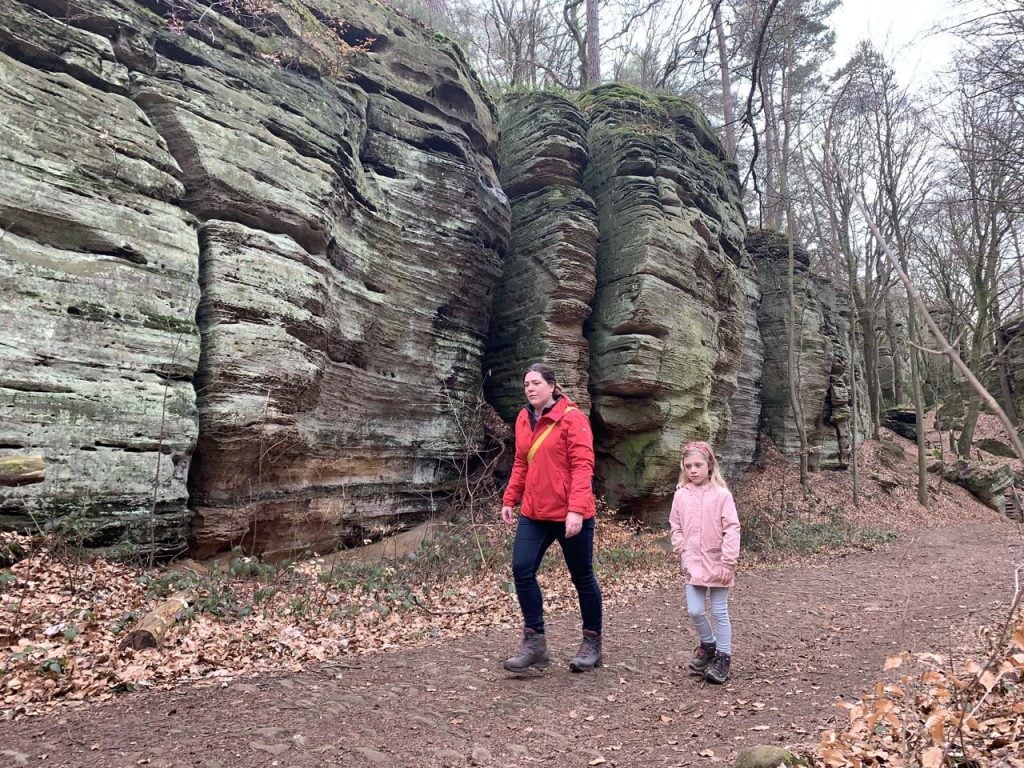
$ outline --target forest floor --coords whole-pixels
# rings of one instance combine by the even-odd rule
[[[0,766],[490,766],[680,766],[730,764],[740,749],[757,744],[787,745],[821,765],[941,765],[963,753],[982,756],[974,765],[1024,766],[1024,630],[1011,606],[1024,555],[1022,527],[980,506],[961,490],[934,479],[935,508],[925,511],[913,502],[913,462],[893,457],[879,464],[870,446],[863,458],[862,505],[853,513],[844,474],[820,473],[807,497],[786,490],[778,472],[762,467],[736,494],[750,511],[750,540],[843,534],[831,547],[748,558],[731,596],[734,637],[733,678],[724,686],[708,685],[685,670],[695,642],[676,572],[655,539],[620,530],[601,547],[606,601],[604,668],[573,675],[566,665],[578,646],[578,622],[563,566],[555,562],[544,575],[552,665],[546,672],[510,676],[500,664],[518,645],[515,602],[498,561],[439,591],[424,583],[404,593],[405,609],[376,612],[375,622],[359,619],[362,613],[296,612],[295,582],[278,580],[263,602],[290,606],[289,624],[279,625],[272,611],[240,611],[219,617],[197,612],[172,629],[162,650],[120,652],[101,603],[132,604],[153,581],[97,561],[76,572],[52,551],[39,551],[10,569],[13,581],[0,589],[6,611],[19,606],[9,645],[0,676]],[[306,596],[319,606],[383,604],[385,581],[346,592],[322,572]],[[74,593],[91,603],[89,619],[62,619],[71,577]],[[856,529],[835,524],[843,509],[858,520]],[[209,600],[209,580],[194,584]],[[762,511],[788,507],[780,518]],[[244,603],[236,586],[230,604]]]

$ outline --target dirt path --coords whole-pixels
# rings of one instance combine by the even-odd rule
[[[232,681],[221,686],[127,695],[111,701],[0,724],[0,766],[200,766],[207,768],[253,766],[504,766],[539,763],[554,766],[689,766],[731,761],[737,750],[753,744],[817,742],[819,731],[837,719],[836,699],[858,697],[880,678],[884,657],[902,651],[981,647],[974,627],[998,621],[1012,590],[1012,564],[1024,561],[1024,539],[1016,526],[997,524],[917,532],[880,551],[839,558],[820,566],[785,567],[742,573],[731,604],[736,637],[734,679],[725,687],[706,686],[683,671],[694,642],[679,589],[653,593],[631,608],[614,610],[606,619],[606,668],[587,674],[570,674],[565,664],[578,643],[575,616],[551,616],[548,630],[554,666],[528,679],[509,676],[499,664],[516,643],[509,633],[491,633],[343,662],[297,676]]]

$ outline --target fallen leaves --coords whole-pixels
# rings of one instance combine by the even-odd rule
[[[944,657],[931,653],[888,657],[883,667],[888,670],[916,664],[917,670],[903,674],[898,685],[877,683],[872,695],[857,703],[843,702],[837,705],[849,715],[849,724],[844,731],[827,730],[822,736],[818,755],[828,768],[862,768],[875,765],[912,766],[939,768],[952,764],[995,764],[1003,758],[1008,766],[1024,766],[1024,694],[1024,618],[1019,616],[1009,644],[982,662],[967,660],[957,675]]]
[[[392,647],[418,644],[442,634],[459,635],[499,627],[515,628],[520,621],[515,595],[506,591],[508,530],[497,523],[486,527],[488,564],[464,576],[441,575],[435,580],[409,583],[397,565],[382,564],[353,580],[325,570],[323,561],[312,559],[277,569],[241,555],[215,565],[148,569],[98,558],[79,559],[55,541],[0,532],[0,542],[24,553],[0,581],[0,720],[39,712],[63,703],[108,699],[124,691],[140,688],[167,688],[186,683],[212,684],[267,672],[297,672],[312,664],[346,656],[370,654]],[[594,546],[607,606],[626,604],[634,597],[679,578],[674,565],[655,545],[656,534],[638,534],[635,527],[602,520]],[[193,607],[168,630],[161,649],[120,648],[125,635],[183,580],[197,590]],[[546,604],[554,611],[577,607],[576,592],[563,566],[541,570]]]

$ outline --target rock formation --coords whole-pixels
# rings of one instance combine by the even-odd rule
[[[132,73],[117,57],[110,37],[98,32],[102,20],[85,12],[80,26],[65,25],[68,8],[49,8],[57,19],[25,3],[3,2],[0,19],[0,294],[4,308],[0,349],[0,450],[5,454],[42,453],[48,465],[46,482],[0,493],[0,525],[35,531],[60,529],[85,546],[112,547],[154,543],[159,555],[183,551],[188,521],[186,479],[197,429],[195,396],[191,380],[199,358],[199,336],[194,319],[199,293],[196,218],[177,202],[186,194],[178,162],[139,104],[128,97]]]
[[[583,95],[581,105],[590,122],[589,141],[591,157],[583,184],[597,204],[601,237],[598,250],[595,310],[586,327],[591,347],[591,390],[600,488],[612,507],[663,522],[678,473],[681,444],[699,438],[724,446],[732,420],[731,408],[751,312],[750,289],[743,276],[745,227],[736,177],[704,115],[683,99],[655,97],[610,84]],[[757,360],[750,359],[749,377],[757,379]]]
[[[493,167],[497,134],[493,109],[456,48],[372,3],[281,4],[255,16],[227,18],[222,6],[167,5],[162,16],[126,0],[37,0],[5,0],[1,23],[0,214],[4,304],[14,310],[0,358],[4,451],[42,449],[51,467],[47,482],[3,495],[8,519],[85,517],[104,544],[158,539],[161,553],[183,548],[192,503],[191,539],[198,555],[237,544],[266,553],[332,546],[427,516],[452,482],[457,457],[471,449],[476,433],[464,424],[473,414],[492,291],[508,236],[509,210]],[[186,492],[191,448],[199,440]]]
[[[847,297],[828,281],[808,272],[809,259],[803,248],[796,245],[794,273],[798,345],[797,387],[809,449],[808,465],[812,469],[842,469],[848,466],[850,437],[852,430],[849,306]],[[758,319],[765,350],[762,396],[762,429],[788,457],[797,459],[800,449],[796,423],[790,401],[791,374],[788,359],[788,244],[785,236],[772,232],[752,232],[747,240],[747,248],[759,271],[762,293]],[[861,420],[856,426],[859,440],[869,431],[869,421],[862,409]],[[867,403],[866,391],[858,378],[858,398],[862,405]]]
[[[507,96],[498,115],[455,45],[378,5],[357,0],[236,4],[113,0],[0,0],[0,294],[7,309],[0,353],[0,456],[45,456],[45,482],[0,491],[0,527],[61,528],[86,545],[169,556],[190,547],[198,558],[235,545],[268,556],[330,548],[404,528],[436,513],[481,442],[487,397],[508,420],[522,403],[521,371],[538,358],[558,368],[564,388],[593,416],[599,493],[620,510],[663,523],[678,471],[680,445],[693,438],[712,441],[730,475],[753,461],[759,422],[790,456],[796,454],[786,386],[778,241],[752,238],[760,262],[756,271],[747,252],[737,176],[704,116],[690,102],[606,84],[573,99],[538,93]],[[842,466],[850,412],[845,310],[840,295],[802,269],[801,385],[817,467]]]
[[[597,241],[597,219],[594,201],[582,190],[582,179],[589,157],[586,119],[575,105],[564,97],[545,93],[521,93],[506,98],[499,106],[501,135],[500,152],[501,183],[511,202],[512,232],[510,248],[493,307],[488,348],[484,363],[486,394],[504,418],[511,420],[524,402],[522,383],[524,369],[533,362],[543,361],[555,368],[562,388],[585,410],[589,410],[589,345],[582,332],[594,296]]]

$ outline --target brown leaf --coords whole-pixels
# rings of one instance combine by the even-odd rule
[[[903,664],[904,657],[901,653],[900,655],[890,656],[886,657],[883,668],[883,671],[897,668]]]
[[[921,760],[922,768],[942,768],[944,761],[944,751],[939,747],[930,747],[922,751]]]

